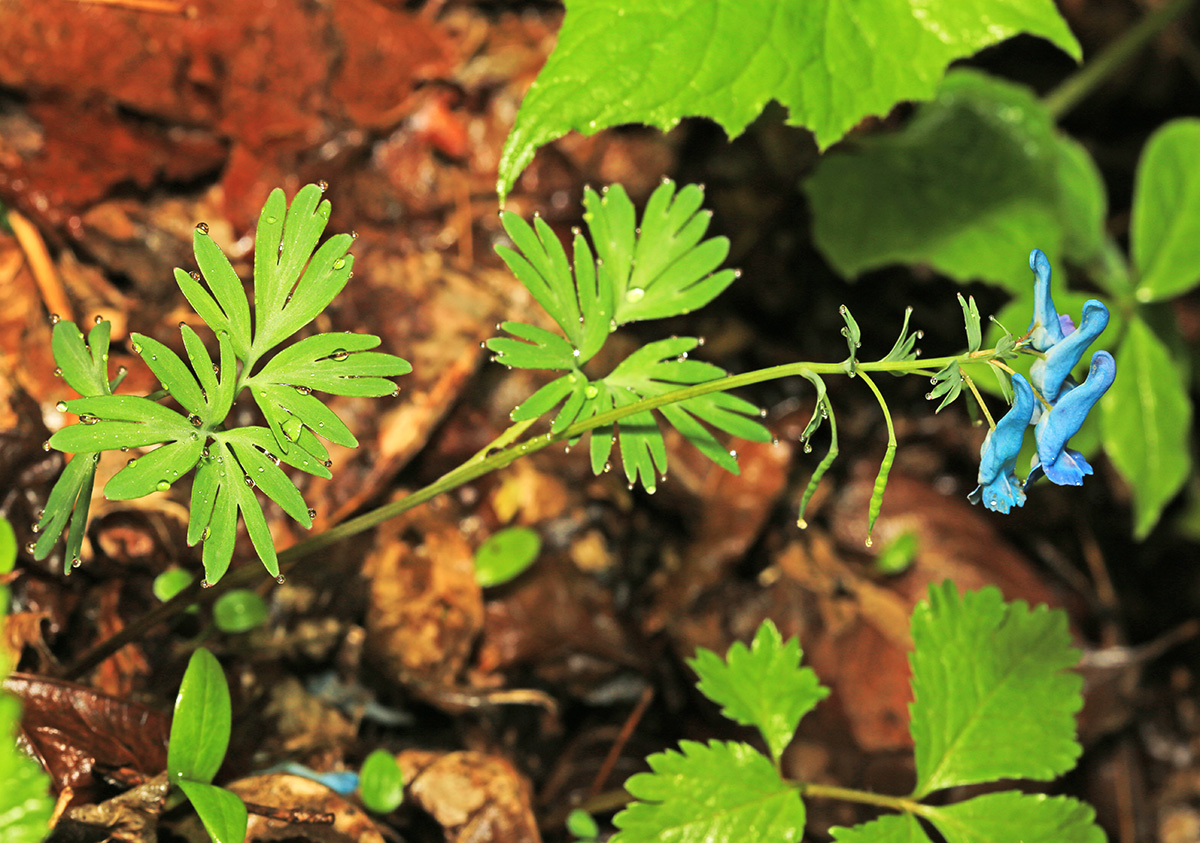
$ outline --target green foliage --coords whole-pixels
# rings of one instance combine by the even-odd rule
[[[954,843],[1018,843],[1029,840],[1062,840],[1071,843],[1101,843],[1104,838],[1089,807],[1073,799],[1005,790],[946,805],[929,805],[920,801],[936,791],[953,786],[1022,778],[1049,780],[1071,769],[1080,753],[1072,717],[1082,705],[1080,677],[1068,671],[1079,655],[1070,645],[1065,612],[1040,607],[1030,610],[1023,602],[1005,603],[994,587],[961,595],[951,582],[930,588],[929,600],[918,605],[912,617],[914,701],[910,712],[918,781],[913,794],[897,797],[788,781],[780,776],[778,759],[802,716],[827,694],[809,668],[800,667],[800,647],[794,639],[784,643],[771,621],[763,622],[750,648],[735,643],[724,660],[703,649],[691,663],[700,677],[699,690],[722,707],[724,714],[739,723],[759,728],[776,763],[744,742],[681,743],[681,752],[667,751],[648,758],[652,772],[634,775],[625,786],[635,801],[613,819],[619,830],[613,843],[670,839],[682,841],[799,840],[803,832],[805,794],[856,800],[898,811],[854,828],[834,828],[831,833],[840,843],[929,843],[918,818],[924,818]]]
[[[483,542],[475,553],[476,581],[484,588],[498,585],[511,581],[527,569],[536,561],[541,548],[541,539],[536,531],[527,527],[510,527],[498,531]]]
[[[392,813],[403,801],[404,780],[402,772],[393,754],[385,750],[377,749],[367,756],[361,767],[359,777],[359,793],[364,805],[368,810],[381,814]]]
[[[581,809],[574,809],[567,816],[566,825],[568,832],[578,840],[583,841],[595,840],[600,834],[599,826],[591,814]]]
[[[336,235],[317,247],[330,213],[321,185],[302,188],[289,208],[281,190],[273,191],[262,213],[256,238],[253,328],[249,301],[241,281],[203,223],[196,228],[192,243],[201,274],[176,270],[176,279],[185,297],[216,334],[217,362],[195,331],[181,323],[181,337],[187,361],[158,340],[134,332],[131,346],[161,382],[164,391],[148,396],[112,394],[120,379],[107,380],[109,325],[99,321],[85,341],[75,324],[63,320],[54,326],[53,351],[64,378],[83,397],[60,404],[59,410],[79,414],[80,421],[53,434],[49,446],[84,456],[72,460],[53,490],[38,525],[34,556],[48,556],[59,534],[68,526],[67,565],[77,564],[97,460],[103,450],[160,446],[130,461],[106,483],[104,494],[111,500],[127,500],[166,490],[194,470],[187,540],[190,546],[202,541],[207,584],[220,580],[232,561],[239,512],[258,556],[270,574],[278,575],[277,555],[256,488],[306,528],[313,523],[307,505],[279,463],[328,479],[330,456],[321,439],[354,448],[358,443],[348,428],[313,392],[357,396],[380,396],[394,393],[392,378],[412,370],[404,359],[376,351],[378,336],[340,332],[313,334],[275,352],[276,348],[324,310],[352,276],[351,235]],[[248,390],[265,417],[266,426],[228,428],[227,418],[241,391]],[[179,404],[180,412],[158,402],[167,396]]]
[[[1185,383],[1166,344],[1141,318],[1135,316],[1128,320],[1126,335],[1117,354],[1120,375],[1102,400],[1102,434],[1106,452],[1116,467],[1130,482],[1134,490],[1134,533],[1143,538],[1157,522],[1165,505],[1175,496],[1190,474],[1193,409]]]
[[[1195,152],[1200,144],[1200,119],[1188,118],[1170,122],[1158,130],[1146,144],[1137,171],[1130,246],[1138,277],[1136,296],[1139,302],[1161,301],[1185,293],[1200,283],[1200,176],[1195,165]]]
[[[809,127],[823,149],[839,139],[865,116],[886,113],[899,101],[931,97],[946,66],[1023,31],[1047,38],[1077,59],[1081,49],[1050,0],[1007,0],[999,4],[977,0],[879,6],[868,16],[847,0],[737,0],[684,4],[639,4],[618,0],[570,0],[555,49],[524,99],[502,154],[498,190],[502,199],[538,147],[574,129],[589,134],[620,123],[641,122],[667,130],[687,116],[707,116],[719,122],[731,136],[738,136],[772,98],[789,109],[789,123]]]
[[[246,589],[234,589],[218,597],[212,608],[214,625],[221,631],[230,634],[237,634],[251,630],[266,622],[268,615],[267,603],[256,592]]]
[[[20,703],[0,689],[0,781],[5,785],[0,790],[0,824],[6,843],[36,843],[46,837],[55,802],[50,794],[50,780],[38,764],[19,749],[16,742],[16,734],[20,718]],[[6,518],[0,517],[0,574],[11,571],[16,557],[16,544],[13,528]],[[8,589],[0,584],[0,628],[4,624],[9,598]],[[0,648],[0,680],[8,675],[10,668],[4,651]]]
[[[191,802],[214,843],[236,843],[244,838],[248,819],[245,806],[236,794],[211,784],[224,759],[231,733],[231,706],[228,688],[220,663],[207,649],[199,648],[191,657],[177,696],[168,745],[168,776],[171,784],[179,787]]]
[[[647,760],[653,772],[637,774],[626,782],[625,788],[636,800],[613,819],[619,830],[612,843],[648,843],[665,840],[687,843],[754,840],[800,841],[806,814],[797,790],[783,780],[767,758],[745,743],[713,741],[706,744],[683,740],[679,752],[670,750],[650,756]]]
[[[1080,264],[1096,256],[1101,246],[1106,202],[1099,172],[1089,156],[1074,141],[1056,130],[1052,116],[1027,88],[971,70],[957,70],[945,76],[935,100],[920,107],[912,120],[899,133],[860,139],[857,151],[830,154],[821,160],[805,186],[814,212],[813,240],[835,268],[848,278],[893,263],[922,263],[957,281],[986,280],[1016,292],[1029,287],[1029,270],[1022,257],[1037,243],[1057,266],[1063,257]]]
[[[782,753],[794,734],[801,719],[829,694],[829,690],[821,685],[811,668],[799,667],[802,655],[798,640],[793,638],[785,642],[772,622],[768,619],[760,627],[749,649],[739,641],[732,645],[724,659],[703,647],[689,664],[700,678],[697,687],[705,696],[722,706],[723,715],[741,724],[757,728],[764,738],[772,759],[778,764]]]
[[[559,433],[575,422],[689,385],[715,380],[726,373],[710,364],[687,358],[703,341],[681,336],[651,343],[629,355],[605,377],[592,379],[580,368],[599,351],[610,334],[626,323],[685,314],[710,302],[738,276],[733,270],[716,270],[729,251],[725,237],[704,239],[711,214],[701,210],[702,189],[689,185],[676,192],[674,184],[666,180],[652,193],[639,222],[632,202],[620,185],[597,193],[587,188],[584,199],[591,244],[579,230],[573,234],[573,263],[549,226],[538,217],[532,227],[514,214],[505,212],[501,220],[516,249],[500,246],[497,252],[561,329],[562,335],[519,322],[503,322],[501,328],[511,336],[490,339],[486,344],[498,362],[511,367],[566,370],[512,411],[514,422],[535,420],[562,403],[550,429]],[[737,472],[736,458],[707,427],[755,441],[770,441],[770,434],[758,420],[758,408],[724,392],[689,398],[659,409],[664,419],[704,454],[730,472]],[[616,426],[594,430],[590,441],[591,466],[597,475],[606,469],[616,437],[627,479],[653,492],[667,468],[666,446],[653,413],[645,411],[629,415]]]

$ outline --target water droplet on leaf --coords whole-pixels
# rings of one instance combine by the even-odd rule
[[[209,235],[209,227],[207,223],[203,222],[198,222],[195,228],[198,232],[204,235]]]
[[[645,295],[645,290],[641,288],[635,287],[630,289],[626,293],[625,298],[628,303],[636,303],[643,299]]]
[[[156,489],[161,492],[167,492],[170,488],[170,483],[164,479],[159,481],[156,485]]]

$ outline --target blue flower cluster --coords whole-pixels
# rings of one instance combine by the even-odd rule
[[[1082,454],[1066,446],[1069,439],[1080,429],[1088,412],[1113,383],[1116,373],[1115,361],[1108,351],[1097,351],[1092,356],[1088,375],[1082,384],[1076,384],[1070,373],[1084,353],[1109,323],[1109,312],[1102,302],[1092,299],[1084,304],[1081,324],[1076,328],[1069,316],[1057,314],[1050,292],[1050,264],[1042,250],[1032,250],[1029,264],[1035,275],[1035,304],[1028,345],[1042,354],[1032,366],[1028,380],[1018,373],[1012,376],[1014,400],[1010,409],[983,441],[977,487],[969,497],[973,504],[982,501],[988,509],[1004,513],[1025,502],[1024,486],[1043,475],[1057,485],[1081,485],[1083,477],[1094,472]],[[1016,478],[1015,466],[1027,426],[1034,425],[1037,448],[1025,485]]]

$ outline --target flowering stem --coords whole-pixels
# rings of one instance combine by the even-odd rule
[[[795,362],[725,377],[653,396],[576,422],[560,432],[541,434],[522,441],[513,441],[531,426],[525,421],[512,426],[490,445],[432,483],[408,495],[357,516],[283,550],[277,555],[280,571],[286,574],[298,561],[351,536],[357,535],[432,499],[556,443],[575,438],[592,429],[609,426],[625,417],[695,397],[791,376],[849,374],[846,363]],[[262,583],[259,566],[243,565],[231,569],[218,583],[202,592],[196,581],[107,639],[90,648],[64,670],[63,678],[77,678],[125,645],[139,639],[153,627],[198,602],[208,603],[231,589]],[[881,397],[876,387],[865,375],[871,372],[896,372],[911,373],[940,368],[952,362],[979,362],[989,360],[997,353],[996,348],[977,352],[931,359],[854,362],[853,369]],[[894,453],[895,438],[892,422],[884,407],[889,431],[889,450],[884,462]]]

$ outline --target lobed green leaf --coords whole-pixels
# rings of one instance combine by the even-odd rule
[[[617,0],[571,0],[555,48],[523,102],[501,156],[498,185],[501,202],[538,147],[574,129],[589,134],[620,123],[641,122],[667,130],[686,116],[707,116],[719,122],[730,136],[738,136],[772,98],[789,110],[788,122],[811,128],[821,149],[835,142],[867,115],[887,113],[897,102],[930,98],[949,63],[1024,31],[1048,39],[1078,59],[1081,49],[1051,0],[961,0],[879,6],[869,16],[848,0],[729,0],[684,4],[631,4]]]
[[[1029,841],[1053,841],[1057,843],[1105,843],[1106,835],[1094,821],[1094,810],[1086,804],[1065,796],[1052,797],[1042,794],[1028,794],[1012,791],[987,794],[946,806],[929,807],[925,814],[935,827],[952,843],[1025,843]]]
[[[740,724],[757,728],[765,740],[772,757],[777,763],[791,740],[801,719],[829,694],[829,689],[821,686],[812,668],[800,667],[802,654],[798,639],[793,637],[784,642],[773,622],[768,619],[761,624],[750,647],[738,641],[732,645],[723,659],[711,651],[701,647],[688,663],[700,678],[697,687],[705,696],[722,707],[722,714]]]
[[[579,365],[581,357],[567,340],[547,330],[520,322],[506,321],[500,327],[517,339],[493,338],[486,341],[486,347],[495,353],[495,361],[509,367],[557,370],[567,369],[572,370]]]

